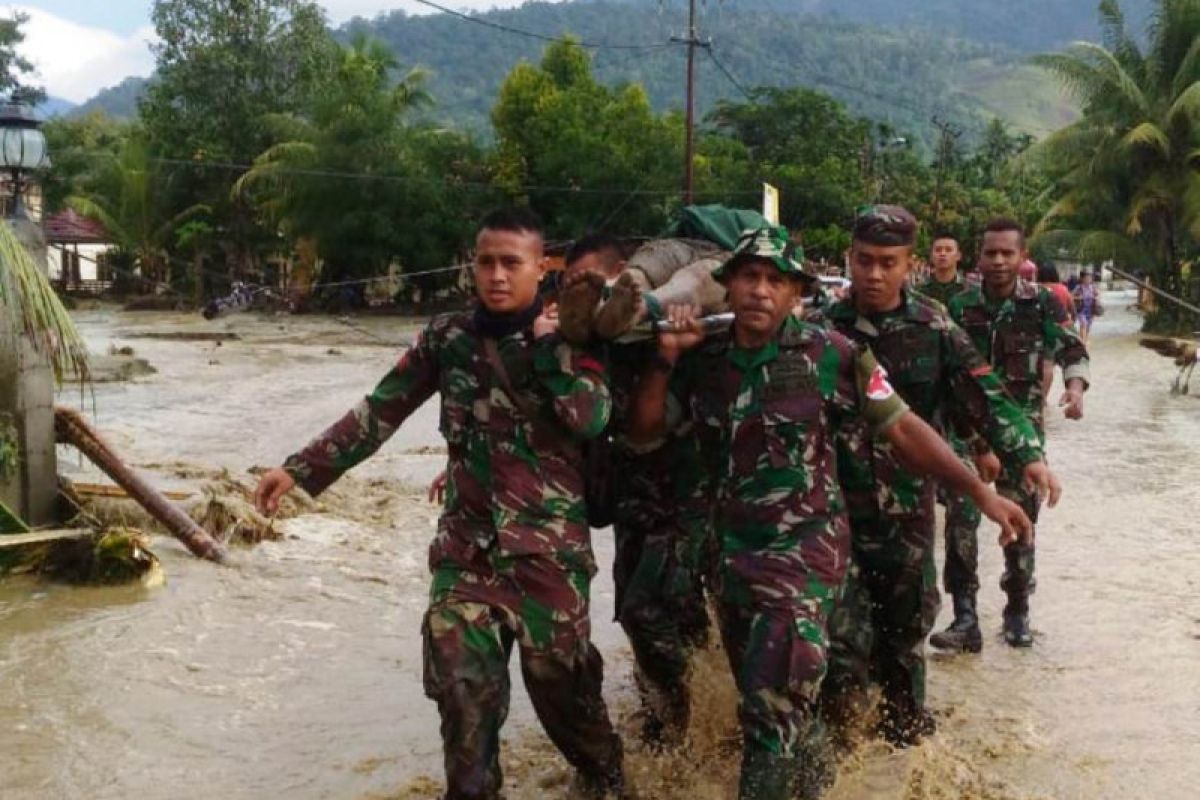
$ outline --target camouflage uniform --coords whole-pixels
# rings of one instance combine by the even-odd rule
[[[446,502],[428,558],[433,575],[430,606],[423,625],[425,690],[441,711],[448,798],[497,798],[500,792],[499,731],[507,713],[510,692],[507,661],[514,643],[519,648],[522,671],[534,708],[551,739],[583,776],[598,782],[620,774],[621,750],[601,695],[602,661],[589,639],[589,584],[595,570],[583,500],[583,482],[575,440],[597,435],[609,419],[610,401],[601,366],[551,336],[533,342],[528,328],[500,339],[497,346],[514,388],[542,408],[563,432],[552,440],[522,414],[492,374],[475,321],[468,313],[436,316],[412,348],[359,405],[284,465],[299,484],[314,496],[377,450],[434,391],[441,394],[440,429],[448,444]]]
[[[881,431],[907,412],[870,354],[861,352],[841,336],[789,316],[771,343],[753,352],[735,347],[728,335],[710,339],[682,359],[672,380],[668,419],[686,412],[695,424],[708,475],[699,492],[711,500],[714,534],[719,547],[717,586],[721,632],[741,699],[739,713],[744,739],[740,798],[791,798],[798,787],[810,789],[823,778],[823,735],[815,711],[820,684],[826,670],[827,620],[844,578],[848,560],[849,532],[842,495],[835,476],[834,431],[863,419]]]
[[[909,741],[922,720],[925,700],[924,640],[936,620],[939,604],[934,557],[935,521],[935,483],[903,469],[888,442],[876,437],[862,437],[853,428],[838,438],[838,470],[852,528],[852,558],[854,565],[844,600],[831,620],[830,672],[823,695],[839,712],[846,703],[862,702],[869,678],[883,687],[884,729],[898,741]],[[905,292],[898,310],[861,316],[851,298],[830,307],[826,320],[833,329],[872,351],[909,407],[934,428],[945,431],[950,424],[963,436],[982,434],[1016,474],[1042,457],[1039,436],[1020,408],[1008,397],[998,378],[942,305],[918,294]]]
[[[1009,392],[1034,424],[1040,439],[1044,441],[1044,418],[1043,365],[1051,358],[1063,369],[1064,382],[1078,377],[1087,384],[1090,378],[1088,354],[1080,339],[1068,326],[1067,312],[1048,290],[1019,279],[1012,296],[998,302],[988,298],[981,287],[975,287],[952,298],[949,309],[953,318],[969,334],[977,349],[988,359]],[[1027,597],[1035,590],[1034,564],[1035,548],[1032,542],[1028,545],[1017,543],[1005,548],[1005,571],[1000,585],[1009,595],[1010,609],[1027,609]],[[974,551],[977,531],[955,531],[956,535],[970,536],[971,546],[947,543],[946,581],[948,586],[968,587],[979,583],[973,562],[956,563],[951,559],[955,554]],[[1023,487],[1020,474],[1006,469],[997,482],[997,491],[1020,504],[1030,519],[1036,522],[1039,504],[1037,494]]]
[[[945,592],[954,595],[974,595],[978,590],[977,566],[978,562],[978,539],[976,533],[982,520],[982,514],[970,498],[954,491],[942,491],[939,496],[945,507],[945,566],[943,577]],[[949,308],[951,298],[979,284],[968,280],[959,272],[951,282],[941,282],[932,277],[918,287],[917,291]],[[955,451],[969,468],[975,469],[970,447],[960,438],[948,430],[948,438]]]
[[[638,668],[637,679],[648,715],[646,733],[652,737],[681,735],[686,728],[689,705],[686,682],[692,646],[706,637],[708,621],[690,537],[695,530],[681,513],[681,502],[691,494],[686,460],[695,447],[686,428],[675,431],[666,445],[648,453],[629,447],[618,434],[617,441],[615,540],[614,582],[616,593],[616,618],[628,635]],[[622,431],[626,423],[630,389],[634,386],[637,373],[656,346],[655,342],[609,346],[614,405],[613,428]]]

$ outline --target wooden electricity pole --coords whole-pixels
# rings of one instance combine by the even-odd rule
[[[686,73],[686,110],[685,155],[683,194],[684,204],[692,204],[694,194],[694,137],[695,115],[695,56],[697,47],[707,47],[709,43],[700,40],[697,35],[696,18],[696,0],[689,0],[689,11],[687,37],[672,37],[671,41],[683,43],[687,46]]]

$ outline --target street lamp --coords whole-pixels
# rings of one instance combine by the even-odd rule
[[[11,218],[28,216],[22,201],[25,187],[25,172],[49,167],[45,136],[41,130],[41,122],[30,106],[15,96],[0,108],[0,168],[10,171],[13,190],[13,204],[7,215]]]

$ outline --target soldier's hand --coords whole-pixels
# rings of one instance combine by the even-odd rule
[[[552,305],[545,308],[542,313],[534,321],[532,325],[533,334],[535,339],[539,339],[556,332],[559,328],[559,316],[557,306]]]
[[[1001,533],[998,540],[1001,547],[1019,542],[1027,544],[1032,541],[1033,523],[1019,505],[990,491],[988,498],[979,504],[980,512],[1001,526]]]
[[[673,364],[677,361],[681,353],[698,345],[704,338],[704,331],[697,319],[698,309],[692,305],[668,305],[665,323],[667,330],[659,331],[659,351],[662,357]]]
[[[281,500],[295,485],[295,481],[290,474],[281,468],[275,468],[266,472],[261,476],[254,494],[254,502],[258,511],[265,515],[274,515],[277,511]]]
[[[989,484],[993,483],[999,476],[1001,471],[1001,463],[997,455],[993,452],[989,450],[982,453],[977,453],[973,458],[974,463],[980,478],[984,483]]]
[[[1039,496],[1052,508],[1056,506],[1062,493],[1062,487],[1059,480],[1044,461],[1037,461],[1026,466],[1024,470],[1024,486],[1031,491],[1036,491]]]
[[[1065,407],[1065,415],[1068,419],[1079,420],[1083,418],[1083,391],[1076,387],[1068,387],[1064,392],[1059,402],[1059,407]]]
[[[428,498],[429,502],[443,505],[445,492],[448,479],[448,473],[444,469],[439,475],[434,478],[429,487],[428,492]]]

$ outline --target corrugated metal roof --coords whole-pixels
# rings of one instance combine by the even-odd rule
[[[45,218],[43,225],[46,241],[51,244],[101,244],[111,242],[111,238],[104,226],[98,221],[81,215],[72,209],[67,209]]]

